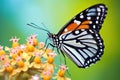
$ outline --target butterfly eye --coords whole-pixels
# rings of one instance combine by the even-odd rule
[[[52,37],[51,33],[48,33],[48,37],[51,38]]]
[[[55,34],[49,33],[48,34],[49,39],[50,38],[54,38],[55,36]]]

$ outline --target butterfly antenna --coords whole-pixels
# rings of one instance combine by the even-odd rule
[[[29,23],[31,24],[26,24],[34,28],[42,30],[47,32],[49,33],[51,32],[47,30],[43,28],[42,28],[39,26],[33,23]]]
[[[49,30],[43,22],[41,24],[48,30]]]

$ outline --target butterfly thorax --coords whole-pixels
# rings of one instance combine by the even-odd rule
[[[57,35],[52,33],[48,33],[48,36],[50,40],[51,40],[54,47],[58,47],[59,43],[59,39]]]

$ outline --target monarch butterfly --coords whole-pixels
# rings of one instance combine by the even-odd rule
[[[35,27],[38,26],[33,23],[27,25],[29,25],[33,27],[38,28],[44,30],[48,32],[48,37],[52,42],[53,43],[49,43],[54,47],[55,47],[60,51],[63,53],[65,53],[78,67],[85,68],[89,66],[93,63],[94,63],[99,60],[102,55],[104,51],[104,45],[103,40],[100,35],[99,32],[101,28],[102,24],[103,23],[107,13],[107,7],[103,4],[96,4],[86,9],[78,14],[74,17],[64,26],[62,28],[57,34],[54,34],[45,29],[39,27]]]

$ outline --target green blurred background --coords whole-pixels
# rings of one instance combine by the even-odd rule
[[[69,67],[69,71],[71,74],[71,76],[72,80],[120,80],[120,48],[119,50],[120,44],[120,8],[119,10],[120,4],[120,0],[0,0],[0,45],[6,46],[10,46],[11,44],[9,41],[9,40],[12,36],[16,36],[20,38],[21,38],[20,43],[25,43],[26,41],[26,37],[30,35],[35,33],[38,34],[39,39],[40,41],[44,41],[47,37],[46,33],[42,31],[32,28],[26,25],[28,23],[33,22],[38,25],[42,27],[44,26],[40,23],[44,23],[48,28],[51,32],[56,33],[61,29],[63,25],[67,23],[72,17],[81,11],[87,8],[92,5],[100,3],[103,3],[107,5],[108,9],[108,13],[107,18],[106,18],[100,33],[104,40],[105,46],[105,51],[103,56],[102,57],[101,61],[98,62],[94,65],[86,69],[79,68],[72,62],[67,58],[67,64]]]

